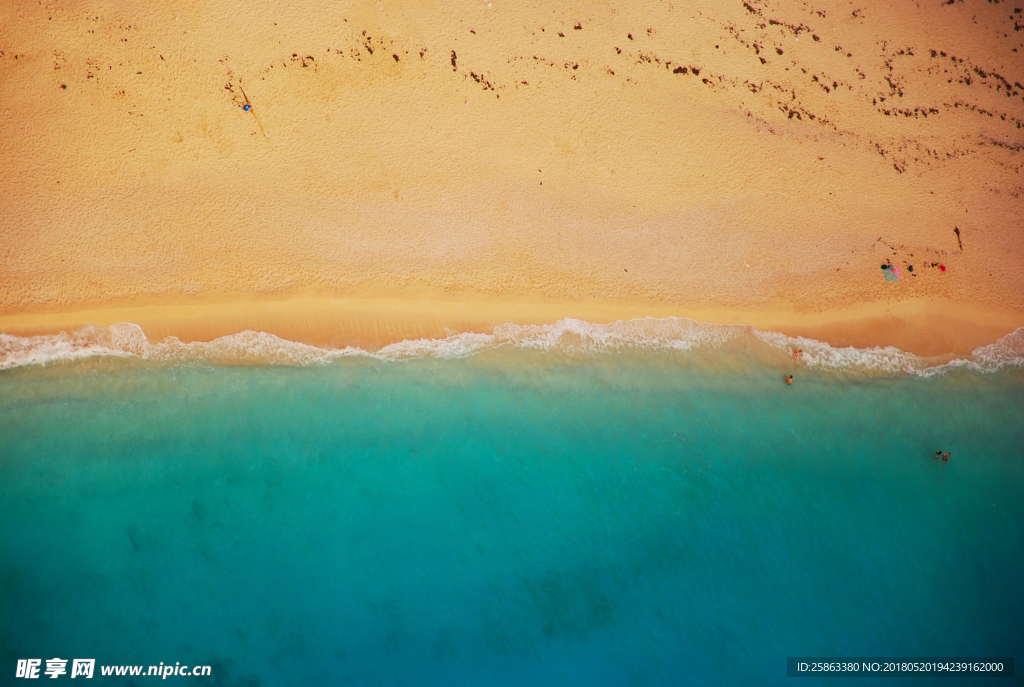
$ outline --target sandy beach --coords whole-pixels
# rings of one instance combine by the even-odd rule
[[[1024,14],[1010,3],[905,6],[879,2],[820,8],[793,2],[573,4],[523,3],[257,3],[240,13],[236,4],[213,0],[173,3],[141,12],[114,2],[0,6],[0,331],[21,336],[130,320],[152,338],[205,339],[251,328],[313,344],[377,346],[407,338],[574,317],[595,321],[670,315],[774,329],[845,345],[894,345],[924,355],[968,351],[1024,324],[1024,250],[1020,219],[1024,214]],[[900,274],[892,281],[880,267],[889,261]]]

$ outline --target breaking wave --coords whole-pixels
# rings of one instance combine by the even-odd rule
[[[809,367],[869,371],[878,373],[932,375],[958,367],[989,373],[1008,367],[1024,367],[1024,326],[993,343],[974,350],[969,358],[924,358],[890,346],[870,348],[836,347],[817,340],[742,326],[703,323],[685,318],[642,318],[599,325],[571,318],[544,325],[502,324],[489,333],[456,333],[443,338],[403,340],[372,351],[356,347],[324,348],[285,339],[270,333],[248,330],[204,342],[184,342],[174,336],[151,342],[140,326],[128,322],[103,327],[87,326],[72,332],[22,337],[0,333],[0,370],[94,357],[118,357],[160,361],[199,361],[218,364],[315,365],[352,357],[394,361],[422,358],[453,359],[467,357],[488,349],[507,347],[531,350],[596,353],[615,350],[686,351],[722,349],[727,346],[750,346],[769,355],[788,355],[796,348],[802,349],[801,362]]]

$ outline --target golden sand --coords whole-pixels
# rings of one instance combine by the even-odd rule
[[[919,353],[961,352],[1024,324],[1024,174],[1024,17],[1009,3],[807,5],[799,2],[585,3],[482,2],[238,3],[182,0],[142,11],[120,2],[3,3],[0,12],[0,331],[22,335],[117,321],[139,322],[151,337],[206,338],[243,329],[261,329],[310,343],[375,345],[405,338],[519,322],[677,315],[718,322],[741,322],[853,345],[894,344]],[[879,265],[889,259],[904,270],[902,280],[886,283]]]

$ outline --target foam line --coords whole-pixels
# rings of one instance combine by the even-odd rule
[[[421,358],[458,359],[489,349],[508,347],[530,350],[596,353],[622,350],[691,351],[715,349],[732,342],[745,342],[773,356],[802,348],[801,363],[814,368],[859,370],[884,373],[930,375],[961,367],[983,372],[1024,366],[1024,328],[1018,329],[995,342],[975,349],[969,358],[936,363],[893,347],[858,348],[833,346],[817,340],[735,325],[721,325],[676,318],[643,318],[598,324],[567,318],[548,325],[501,324],[490,333],[456,333],[443,338],[403,340],[372,351],[356,347],[324,348],[285,339],[270,333],[248,330],[204,342],[184,342],[173,336],[152,343],[138,324],[122,323],[103,327],[87,326],[72,332],[24,337],[0,334],[0,370],[93,357],[124,357],[162,361],[200,361],[231,364],[302,365],[325,364],[343,358],[355,356],[394,361]]]

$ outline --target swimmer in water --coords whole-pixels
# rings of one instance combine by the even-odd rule
[[[944,463],[948,463],[950,458],[950,453],[948,452],[943,452],[942,455],[942,460]]]
[[[788,385],[792,385],[794,379],[793,375],[790,374],[785,377],[785,383]]]

